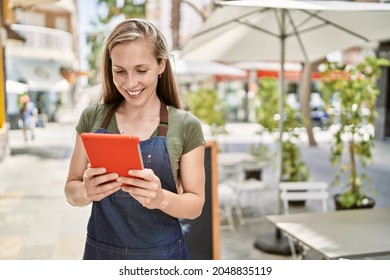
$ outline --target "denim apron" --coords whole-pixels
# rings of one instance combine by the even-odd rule
[[[83,259],[118,260],[153,260],[176,259],[188,259],[188,254],[178,219],[171,216],[157,209],[150,210],[144,207],[126,192],[120,190],[98,202],[93,202],[91,213],[88,224],[88,231]],[[160,118],[160,123],[157,136],[140,142],[140,147],[145,168],[152,169],[159,178],[164,189],[176,193],[176,186],[171,169],[167,147],[167,139],[168,113],[165,104],[161,101]],[[108,133],[106,129],[111,118],[118,106],[114,106],[106,116],[101,126],[95,133]]]

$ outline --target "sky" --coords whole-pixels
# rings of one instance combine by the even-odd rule
[[[86,37],[89,32],[93,31],[93,26],[91,22],[96,20],[98,12],[97,0],[77,0],[77,6],[78,28],[79,43],[80,53],[80,59],[81,57],[80,66],[81,70],[86,70],[88,67],[86,57],[89,51],[87,46]]]
[[[99,8],[96,0],[77,0],[78,25],[78,31],[80,52],[80,56],[82,60],[80,63],[80,67],[82,71],[88,69],[88,64],[86,58],[87,54],[89,53],[89,49],[87,45],[86,38],[89,33],[95,31],[95,28],[92,22],[97,22],[97,15],[102,12],[104,8]],[[118,22],[113,19],[112,26]],[[118,21],[121,19],[118,17]]]

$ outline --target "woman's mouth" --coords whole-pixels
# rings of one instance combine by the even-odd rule
[[[135,97],[141,94],[142,90],[133,91],[125,90],[127,94],[128,94],[133,97]]]

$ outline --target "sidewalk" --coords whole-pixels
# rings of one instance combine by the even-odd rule
[[[14,130],[10,132],[11,155],[0,163],[0,259],[81,259],[84,245],[87,221],[90,207],[78,208],[70,206],[66,201],[63,192],[69,161],[73,148],[74,122],[70,120],[64,123],[49,123],[47,127],[37,129],[35,141],[25,143],[20,130]],[[262,217],[252,221],[232,232],[223,226],[220,233],[221,259],[291,259],[290,255],[286,256],[267,254],[257,249],[253,245],[257,237],[261,234],[272,234],[273,230],[268,226],[266,220]],[[378,142],[374,152],[374,163],[366,169],[377,189],[376,199],[377,203],[376,207],[390,207],[390,189],[388,185],[390,178],[390,142]],[[304,159],[309,164],[311,172],[313,178],[330,182],[333,177],[333,170],[328,160],[329,148],[325,131],[320,133],[318,137],[318,147],[312,149],[303,143],[302,150]],[[254,130],[241,124],[232,124],[231,129],[235,133],[220,139],[220,145],[224,145],[232,151],[243,151],[247,149],[249,144],[258,138]],[[269,214],[276,214],[276,193],[273,184],[274,180],[272,167],[265,169],[264,178],[269,183],[264,193],[265,211]],[[332,210],[333,204],[330,200],[328,209]],[[330,192],[337,192],[336,188],[330,188]],[[316,207],[309,204],[304,207]]]
[[[0,164],[0,259],[80,259],[82,254],[89,208],[74,208],[66,202],[63,190],[66,178],[69,160],[72,150],[73,136],[72,132],[74,125],[48,124],[47,128],[39,128],[36,132],[36,137],[34,141],[24,142],[21,130],[10,130],[11,155]]]

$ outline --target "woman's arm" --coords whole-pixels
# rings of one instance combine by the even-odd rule
[[[173,196],[172,193],[167,191],[166,201],[166,205],[162,210],[167,213],[178,218],[194,219],[201,215],[205,199],[205,181],[204,158],[204,144],[187,153],[181,157],[180,164],[180,176],[179,176],[184,193]]]
[[[124,177],[119,178],[118,181],[130,185],[121,187],[123,190],[128,192],[144,206],[150,209],[159,209],[172,216],[178,218],[193,219],[198,217],[202,212],[205,199],[205,181],[204,158],[204,146],[202,145],[183,155],[180,161],[180,178],[183,189],[183,194],[177,194],[162,188],[159,178],[155,175],[151,169],[137,170],[131,170],[128,174],[138,178]],[[169,169],[167,172],[171,172]]]

